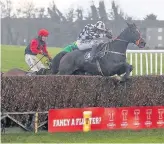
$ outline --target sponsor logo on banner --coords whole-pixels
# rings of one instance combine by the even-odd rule
[[[121,125],[124,129],[125,128],[128,126],[128,110],[123,110],[121,111],[122,117],[122,121]]]
[[[134,120],[133,125],[137,127],[140,126],[139,118],[140,110],[141,109],[135,109],[134,112]]]
[[[112,128],[116,127],[115,118],[115,111],[111,110],[113,111],[111,111],[108,113],[108,117],[109,123],[108,122],[107,127]]]
[[[158,118],[157,125],[160,127],[164,126],[164,109],[158,109]]]
[[[152,109],[146,109],[146,119],[145,123],[144,123],[146,127],[150,127],[152,124]]]

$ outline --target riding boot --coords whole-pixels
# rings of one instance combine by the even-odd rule
[[[39,75],[45,75],[46,73],[46,69],[45,68],[41,68],[37,73]]]

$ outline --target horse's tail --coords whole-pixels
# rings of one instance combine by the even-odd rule
[[[58,69],[59,67],[60,61],[62,58],[67,52],[63,51],[61,52],[54,57],[52,61],[52,74],[57,74],[58,73]]]

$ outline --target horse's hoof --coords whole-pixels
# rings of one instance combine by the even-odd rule
[[[127,81],[128,80],[124,77],[122,77],[120,81],[120,83],[123,83]]]
[[[116,80],[121,81],[123,79],[119,76],[115,76],[115,78]]]

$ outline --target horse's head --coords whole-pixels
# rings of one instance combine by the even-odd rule
[[[136,44],[139,48],[144,48],[146,44],[145,40],[141,37],[141,34],[139,30],[135,24],[134,23],[132,24],[127,23],[128,27],[124,30],[125,34],[124,37],[125,35],[126,39],[128,42]]]

